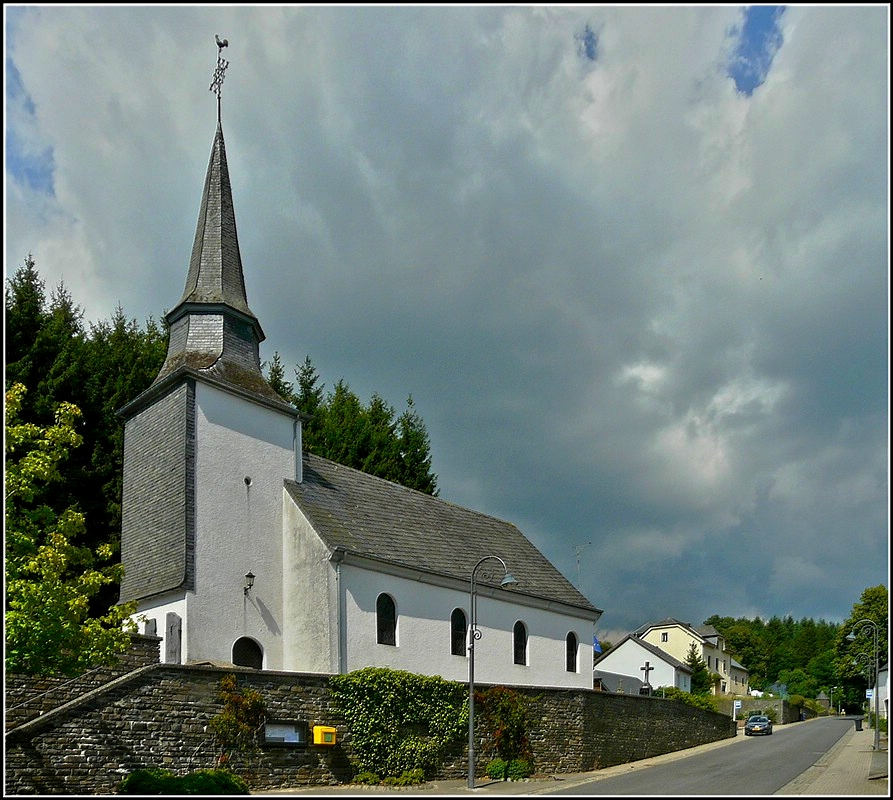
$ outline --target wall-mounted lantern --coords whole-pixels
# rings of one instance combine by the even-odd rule
[[[245,596],[247,596],[254,585],[255,577],[253,573],[249,571],[245,576],[245,580],[243,590]]]

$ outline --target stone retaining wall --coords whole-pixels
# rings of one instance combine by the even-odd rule
[[[215,765],[216,750],[207,725],[221,707],[216,697],[221,676],[235,673],[239,686],[260,691],[270,720],[336,727],[336,746],[301,746],[265,745],[249,763],[233,765],[254,791],[303,785],[333,785],[350,781],[352,748],[349,731],[332,705],[327,675],[260,671],[237,667],[160,664],[157,660],[157,637],[136,637],[143,654],[130,657],[131,672],[119,672],[100,686],[89,673],[78,696],[75,681],[48,694],[45,683],[7,675],[7,704],[14,707],[15,720],[6,719],[6,794],[110,794],[125,775],[138,768],[163,767],[179,774]],[[730,718],[659,698],[575,690],[514,687],[536,699],[530,708],[530,739],[538,773],[566,773],[603,768],[734,736],[736,727]],[[467,773],[466,743],[457,743],[437,777],[464,777]]]

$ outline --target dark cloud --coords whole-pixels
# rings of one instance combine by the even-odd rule
[[[599,636],[613,639],[651,619],[672,616],[698,624],[711,614],[844,618],[865,587],[886,582],[888,557],[888,153],[886,11],[882,8],[791,7],[776,19],[757,93],[739,94],[727,74],[738,8],[300,7],[22,8],[7,40],[8,58],[34,108],[13,103],[8,134],[53,157],[55,198],[15,171],[7,180],[7,275],[32,251],[49,286],[61,277],[91,318],[108,318],[119,301],[129,316],[159,318],[181,295],[216,117],[216,98],[207,90],[216,58],[215,31],[229,40],[222,109],[248,297],[267,334],[262,358],[279,351],[288,370],[310,356],[329,389],[342,377],[365,399],[376,391],[400,409],[410,393],[429,430],[442,498],[512,521],[575,583],[580,544],[579,586],[604,613]]]

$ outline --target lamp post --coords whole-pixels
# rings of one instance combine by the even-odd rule
[[[467,784],[469,789],[474,789],[474,773],[475,769],[474,754],[474,673],[475,641],[481,638],[481,633],[477,628],[475,577],[477,569],[485,562],[489,560],[496,560],[503,566],[504,576],[499,584],[501,588],[518,582],[508,571],[504,561],[496,556],[485,556],[477,562],[471,573],[470,592],[470,618],[468,652],[469,656],[469,728],[468,751],[468,775]]]
[[[877,624],[872,620],[866,618],[857,621],[848,635],[847,640],[851,642],[856,641],[856,633],[857,629],[870,629],[872,633],[873,645],[873,694],[875,710],[874,715],[874,742],[873,749],[879,752],[879,689],[878,685],[879,671],[879,648],[878,643],[879,629]]]

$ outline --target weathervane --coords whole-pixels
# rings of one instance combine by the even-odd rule
[[[208,90],[214,92],[217,97],[218,122],[220,122],[221,116],[221,106],[220,102],[222,85],[229,62],[222,57],[222,49],[228,46],[228,39],[222,39],[215,33],[215,39],[218,49],[218,55],[217,62],[212,81]]]

